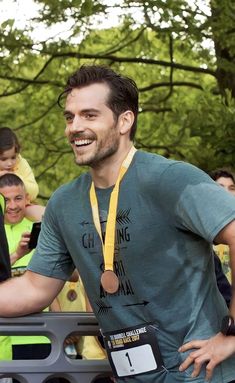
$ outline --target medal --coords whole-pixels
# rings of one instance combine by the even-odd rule
[[[107,220],[105,237],[105,241],[103,241],[99,216],[99,212],[98,203],[95,190],[94,182],[92,181],[90,189],[90,200],[94,224],[101,240],[103,257],[104,259],[104,272],[102,273],[100,281],[103,288],[107,293],[112,294],[117,293],[119,286],[119,281],[117,276],[113,270],[114,266],[114,250],[115,238],[116,216],[118,200],[120,183],[128,168],[131,162],[136,151],[136,149],[132,146],[127,156],[124,160],[119,171],[118,177],[115,185],[110,197],[109,208]]]
[[[106,270],[102,273],[101,278],[101,284],[103,288],[107,293],[112,294],[116,293],[118,291],[119,285],[119,281],[117,275],[111,270]]]
[[[75,290],[74,289],[70,289],[67,293],[67,296],[68,300],[72,302],[76,300],[77,296],[77,294]]]

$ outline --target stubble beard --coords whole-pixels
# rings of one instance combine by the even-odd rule
[[[99,167],[102,163],[104,161],[111,156],[116,153],[119,147],[119,142],[117,141],[115,141],[112,146],[109,147],[102,150],[97,149],[95,153],[90,156],[90,158],[83,158],[85,159],[75,157],[75,162],[77,165],[84,166],[88,166],[92,168],[94,168]]]
[[[92,168],[96,168],[102,165],[103,162],[110,157],[116,153],[119,147],[119,139],[117,134],[116,125],[114,125],[110,131],[109,134],[108,140],[105,142],[101,140],[96,148],[94,153],[92,153],[89,158],[89,156],[83,159],[82,156],[77,158],[75,153],[75,162],[77,165],[84,166],[88,166]]]

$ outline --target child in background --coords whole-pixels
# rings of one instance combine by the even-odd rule
[[[13,173],[20,177],[23,181],[28,195],[31,203],[27,207],[27,218],[28,218],[34,221],[40,221],[44,213],[45,207],[33,203],[38,195],[39,189],[38,185],[36,181],[32,170],[27,160],[23,158],[20,154],[20,145],[17,137],[13,130],[7,127],[2,127],[0,130],[0,177],[6,173]]]

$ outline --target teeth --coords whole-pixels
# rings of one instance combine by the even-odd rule
[[[74,144],[77,146],[87,145],[93,142],[91,141],[93,140],[86,139],[82,140],[74,140]]]

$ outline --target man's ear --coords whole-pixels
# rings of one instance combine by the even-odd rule
[[[124,112],[119,116],[119,130],[121,135],[124,135],[128,133],[131,129],[134,122],[134,113],[130,110],[128,110]]]

